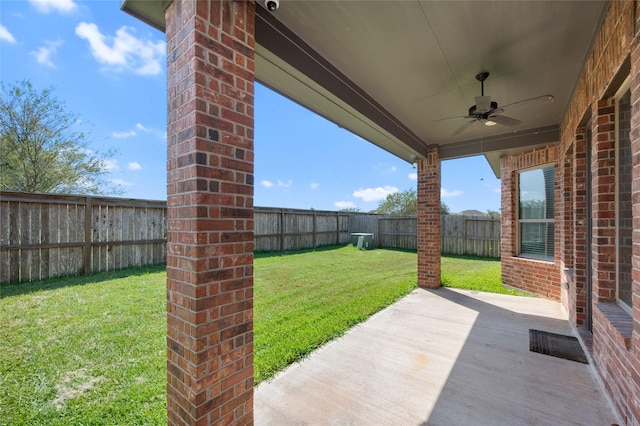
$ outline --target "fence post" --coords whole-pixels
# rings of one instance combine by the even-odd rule
[[[91,257],[92,235],[91,229],[92,217],[92,200],[93,200],[91,196],[86,196],[85,199],[84,232],[83,262],[84,268],[84,274],[87,275],[91,273]]]
[[[283,209],[280,210],[279,221],[279,229],[280,251],[284,251],[285,250],[284,245],[284,226],[285,222],[284,217],[285,214]]]
[[[314,250],[317,246],[317,215],[315,210],[313,210],[312,224],[313,230],[312,239],[312,243]]]

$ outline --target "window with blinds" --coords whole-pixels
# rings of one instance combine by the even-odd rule
[[[518,197],[519,251],[520,256],[550,260],[554,259],[554,204],[555,170],[554,166],[547,167],[520,172],[518,182],[519,186]]]

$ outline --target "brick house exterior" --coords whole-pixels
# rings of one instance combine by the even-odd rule
[[[502,283],[562,302],[572,324],[578,328],[586,344],[593,339],[592,354],[596,369],[616,407],[627,424],[640,424],[640,135],[640,44],[637,17],[640,11],[636,2],[611,2],[561,125],[559,143],[501,159],[502,199]],[[518,255],[518,175],[521,171],[545,165],[555,165],[554,260],[537,260]],[[627,87],[631,95],[627,109],[615,106]],[[628,138],[629,148],[622,148],[624,138]],[[631,297],[624,294],[625,285],[630,288]],[[619,303],[625,296],[630,303]],[[623,117],[624,111],[631,117]]]
[[[255,3],[251,1],[209,1],[176,0],[161,2],[166,23],[168,76],[168,229],[167,270],[168,368],[167,401],[169,424],[252,424],[253,420],[253,112],[253,91],[255,76]],[[592,333],[594,365],[620,413],[627,424],[640,424],[640,107],[640,66],[639,3],[628,1],[612,1],[609,6],[560,126],[560,141],[518,155],[501,158],[502,196],[502,275],[503,283],[562,302],[573,325]],[[553,258],[539,261],[519,254],[519,176],[523,171],[554,165]],[[440,161],[444,157],[437,146],[431,146],[416,159],[418,170],[418,286],[431,289],[440,285]],[[621,120],[617,104],[629,86],[629,116]],[[618,139],[624,132],[629,139],[628,150],[618,151]],[[627,308],[622,307],[618,299],[625,299]],[[624,295],[619,282],[626,283]]]

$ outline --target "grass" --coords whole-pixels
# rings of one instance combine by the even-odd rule
[[[415,253],[387,250],[359,251],[354,247],[346,246],[329,250],[306,252],[276,256],[268,255],[256,257],[254,315],[254,366],[256,383],[266,380],[291,363],[302,358],[328,341],[342,334],[350,328],[409,292],[416,286],[417,277]]]
[[[0,287],[0,425],[166,424],[166,359],[165,274],[163,266]],[[416,282],[416,253],[388,250],[359,251],[351,246],[334,248],[288,253],[284,255],[257,254],[255,262],[254,338],[256,383],[267,379],[292,362],[301,358],[413,289]],[[465,286],[476,290],[505,292],[500,283],[499,261],[443,257],[442,279],[446,286]]]
[[[530,294],[503,286],[501,282],[501,264],[499,259],[493,259],[447,255],[443,255],[441,262],[441,282],[444,287],[464,289],[495,293],[512,295],[527,296],[531,296]]]
[[[125,424],[129,425],[166,424],[166,357],[165,275],[163,266],[85,277],[76,277],[0,287],[0,343],[0,424],[13,425]]]

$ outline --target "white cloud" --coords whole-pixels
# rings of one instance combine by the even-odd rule
[[[285,182],[280,180],[277,181],[277,186],[280,187],[285,188],[289,188],[291,187],[293,182],[292,181],[290,178],[289,180]]]
[[[389,163],[379,163],[373,166],[376,171],[382,175],[387,175],[395,173],[397,171],[397,167],[394,165],[389,165]]]
[[[132,137],[136,135],[136,132],[133,130],[129,130],[131,131],[116,132],[112,133],[112,136],[120,139]]]
[[[131,170],[142,170],[142,166],[137,162],[129,162],[128,165],[128,169]]]
[[[113,132],[112,135],[115,138],[120,138],[120,139],[132,137],[138,135],[138,131],[153,134],[162,139],[166,140],[166,131],[162,131],[156,130],[152,128],[147,127],[140,123],[136,123],[133,129],[125,131]]]
[[[136,126],[135,126],[137,129],[148,133],[148,132],[152,131],[151,130],[147,128],[143,125],[140,123],[136,123]]]
[[[111,179],[110,182],[114,183],[114,184],[122,186],[132,186],[135,184],[132,182],[130,182],[123,179],[117,178],[113,179]]]
[[[410,173],[407,175],[410,180],[417,180],[417,173],[413,172],[415,173]]]
[[[96,24],[92,23],[81,22],[76,27],[76,35],[88,41],[90,45],[92,54],[97,61],[117,72],[128,70],[140,75],[156,75],[162,72],[166,47],[166,43],[162,41],[141,40],[130,33],[134,28],[124,26],[117,30],[115,36],[103,35]],[[142,131],[145,127],[140,125]]]
[[[15,43],[16,41],[14,37],[9,31],[6,27],[0,24],[0,40],[3,40],[9,43]]]
[[[32,5],[41,13],[48,13],[54,11],[62,13],[69,13],[76,9],[77,5],[75,4],[73,0],[29,0]]]
[[[310,186],[311,189],[315,189],[319,188],[320,185],[317,183],[311,183]]]
[[[338,201],[333,203],[336,208],[342,209],[349,208],[356,208],[357,206],[356,204],[350,201]]]
[[[31,54],[36,57],[37,62],[52,68],[55,68],[55,66],[51,60],[51,57],[57,52],[57,48],[61,46],[63,43],[60,39],[55,41],[45,41],[45,46],[39,47],[36,51],[32,51]]]
[[[103,159],[102,162],[103,168],[107,171],[113,171],[118,169],[119,168],[118,161],[114,159]]]
[[[368,202],[379,201],[385,199],[388,195],[399,191],[399,189],[389,185],[385,185],[387,186],[373,188],[359,189],[353,192],[353,196],[357,198],[361,198],[363,201]]]
[[[441,197],[444,198],[454,197],[459,196],[463,194],[463,191],[459,190],[453,190],[451,191],[444,188],[441,188]]]
[[[273,182],[266,180],[262,180],[261,183],[261,185],[267,188],[273,187]]]

